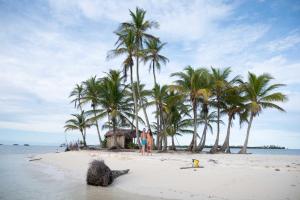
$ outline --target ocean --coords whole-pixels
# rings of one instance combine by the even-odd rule
[[[130,199],[137,200],[146,200],[155,199],[155,198],[128,193],[115,188],[113,185],[105,188],[101,187],[89,186],[84,182],[80,182],[76,179],[69,177],[60,170],[53,167],[44,165],[37,162],[29,162],[29,159],[36,154],[65,151],[63,148],[52,146],[26,146],[0,145],[0,199],[3,200],[66,200],[78,200],[82,199],[89,200],[94,200],[98,199],[107,200],[126,200]]]

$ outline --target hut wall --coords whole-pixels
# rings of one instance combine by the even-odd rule
[[[117,143],[118,143],[120,147],[124,148],[125,146],[125,137],[123,136],[117,136]],[[114,146],[114,138],[115,137],[111,136],[107,138],[107,148],[110,148]]]

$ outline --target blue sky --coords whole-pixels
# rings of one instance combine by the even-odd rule
[[[245,78],[248,71],[258,73],[269,72],[276,78],[276,82],[288,84],[283,90],[289,96],[289,101],[282,105],[288,113],[267,110],[255,119],[250,137],[249,146],[274,144],[300,149],[300,82],[299,78],[300,70],[300,2],[284,0],[268,1],[159,1],[104,1],[78,0],[12,1],[0,0],[0,126],[0,143],[8,144],[13,143],[56,144],[64,142],[65,134],[63,128],[64,123],[75,110],[69,102],[68,96],[74,85],[94,75],[100,76],[110,68],[121,69],[121,58],[108,61],[105,59],[108,51],[113,48],[116,38],[113,33],[121,22],[129,20],[129,10],[138,6],[147,10],[147,18],[160,22],[160,29],[150,31],[160,37],[162,41],[168,43],[163,52],[171,61],[163,68],[158,76],[159,83],[171,83],[170,73],[180,71],[187,65],[198,67],[232,67],[233,75],[242,74]],[[246,131],[244,126],[241,130],[236,122],[233,127],[231,144],[238,145],[243,143]],[[142,82],[150,88],[153,82],[146,64],[141,71]],[[92,129],[88,133],[88,143],[97,144],[96,130]],[[67,133],[68,140],[79,138],[79,132]],[[187,144],[192,136],[185,136],[179,139],[180,144]],[[226,126],[222,126],[221,139],[224,138]],[[208,144],[213,142],[215,135],[209,135]]]

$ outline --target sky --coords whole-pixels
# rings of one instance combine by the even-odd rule
[[[171,60],[157,75],[160,84],[170,84],[174,79],[169,77],[170,73],[181,71],[188,65],[195,67],[231,67],[233,76],[240,74],[246,79],[248,71],[260,74],[267,72],[275,77],[274,83],[283,83],[287,85],[280,90],[288,95],[289,100],[280,105],[288,112],[284,113],[272,110],[264,110],[260,116],[254,119],[249,141],[249,146],[278,145],[290,148],[300,148],[300,34],[300,1],[296,0],[222,1],[190,1],[168,0],[138,1],[104,0],[100,1],[84,0],[0,0],[0,143],[6,144],[19,143],[42,144],[59,144],[64,142],[66,138],[71,141],[81,137],[77,131],[65,133],[63,127],[66,120],[70,118],[70,114],[78,112],[70,102],[69,95],[74,85],[95,75],[99,78],[110,69],[121,69],[122,58],[106,60],[107,51],[113,49],[117,38],[114,33],[120,23],[130,20],[129,9],[134,10],[137,6],[147,10],[146,18],[159,22],[160,28],[149,31],[167,43],[162,53]],[[243,145],[247,126],[239,127],[238,122],[234,122],[230,141],[232,145]],[[148,70],[148,63],[141,66],[141,82],[146,84],[147,88],[151,88],[153,84],[152,76]],[[87,142],[91,144],[98,144],[96,129],[88,129]],[[181,145],[190,143],[191,135],[176,138]],[[225,124],[221,126],[221,143],[225,137],[227,117],[223,116]],[[216,136],[214,128],[213,134],[208,135],[207,143],[212,144]],[[199,126],[200,134],[203,127]],[[105,130],[100,130],[104,136]],[[154,117],[150,116],[152,122]]]

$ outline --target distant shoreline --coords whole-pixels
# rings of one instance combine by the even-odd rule
[[[255,146],[252,147],[250,146],[246,148],[250,149],[291,149],[283,146],[270,145],[266,145],[264,146]],[[1,143],[0,145],[17,146],[21,145],[28,146],[61,146],[61,144],[44,145],[38,144],[20,144],[16,143],[10,144],[3,144]],[[179,145],[181,146],[176,146],[176,148],[180,149],[184,149],[190,147],[187,145]],[[238,149],[242,148],[242,146],[230,146],[231,149]],[[212,148],[212,145],[208,145],[203,148]],[[99,145],[88,145],[88,146],[92,147],[96,147]]]

